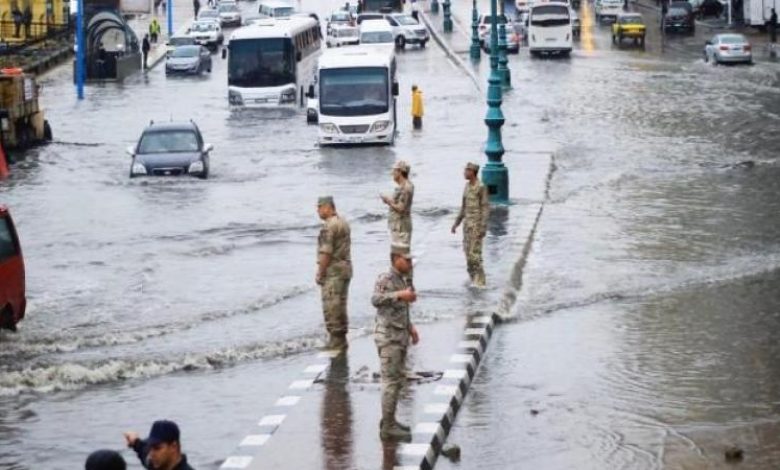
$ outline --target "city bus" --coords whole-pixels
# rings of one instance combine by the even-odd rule
[[[573,33],[572,20],[568,3],[562,2],[555,2],[539,3],[535,2],[531,6],[529,12],[527,37],[530,52],[533,57],[542,54],[556,54],[569,55],[572,49],[573,39]]]
[[[403,12],[403,0],[363,0],[363,12],[376,12],[381,11],[386,13],[395,12]]]
[[[257,107],[270,106],[303,106],[305,91],[315,84],[317,60],[321,53],[322,39],[319,23],[313,18],[306,16],[293,16],[288,18],[264,19],[238,29],[233,33],[227,46],[227,51],[223,49],[223,56],[228,58],[228,101],[233,106]]]
[[[380,48],[361,45],[344,49],[330,49],[325,52],[319,62],[318,99],[315,101],[319,123],[318,141],[321,146],[345,144],[393,144],[396,130],[396,98],[398,94],[398,84],[396,80],[396,62],[393,48]]]

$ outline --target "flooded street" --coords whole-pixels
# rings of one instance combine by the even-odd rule
[[[118,84],[89,85],[86,100],[77,104],[68,66],[45,75],[42,94],[56,142],[29,152],[0,187],[0,202],[11,207],[22,240],[27,270],[28,313],[17,334],[0,331],[0,469],[79,469],[89,451],[102,447],[121,449],[123,430],[146,432],[152,420],[168,416],[179,421],[190,462],[197,468],[218,468],[260,410],[270,407],[324,339],[319,289],[314,285],[318,195],[331,194],[351,224],[355,270],[349,303],[351,338],[367,338],[376,312],[368,302],[375,278],[387,265],[387,219],[379,194],[392,191],[390,168],[397,159],[409,160],[416,189],[414,212],[415,283],[422,296],[412,315],[433,336],[467,314],[496,309],[508,281],[489,272],[489,290],[476,296],[467,286],[466,272],[448,268],[463,262],[459,236],[447,233],[460,204],[463,163],[483,160],[485,96],[435,45],[398,53],[400,131],[394,147],[320,149],[302,111],[231,110],[227,103],[226,63],[215,54],[213,73],[192,79],[166,78],[163,66]],[[655,30],[648,37],[647,50],[612,47],[608,26],[594,26],[588,4],[582,12],[584,33],[570,60],[532,60],[525,49],[509,57],[514,89],[503,97],[505,162],[512,172],[523,172],[523,152],[554,152],[556,168],[510,319],[498,328],[448,441],[463,447],[460,465],[440,459],[437,469],[726,468],[722,451],[733,444],[745,449],[744,468],[771,469],[780,466],[780,218],[780,66],[759,59],[751,67],[714,67],[701,60],[702,32],[692,38],[669,38],[662,52]],[[214,148],[210,179],[128,179],[130,157],[124,153],[150,121],[193,119]],[[509,219],[487,237],[486,254],[506,268],[520,257],[506,237],[523,221]],[[409,90],[414,83],[425,92],[425,129],[412,132]],[[323,15],[340,2],[303,2],[303,8]],[[346,427],[364,428],[361,415],[351,411]],[[456,19],[470,18],[466,5],[453,6]],[[323,419],[323,426],[345,427],[345,422]],[[484,56],[477,72],[483,77],[488,62]],[[127,451],[131,468],[141,468]],[[516,208],[531,203],[514,198]]]

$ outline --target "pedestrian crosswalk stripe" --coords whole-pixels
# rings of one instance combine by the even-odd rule
[[[262,418],[258,425],[259,426],[271,426],[273,425],[278,426],[283,422],[287,415],[270,415]]]
[[[297,404],[300,400],[302,398],[299,396],[286,396],[277,400],[277,401],[274,406],[293,406]]]
[[[317,364],[319,365],[314,365],[307,367],[304,371],[304,373],[309,374],[318,374],[323,372],[328,368],[328,364]]]
[[[242,446],[261,446],[265,444],[271,436],[270,434],[259,434],[255,435],[250,435],[245,437],[243,441],[238,445]]]
[[[308,380],[299,380],[295,381],[290,385],[289,389],[299,390],[306,389],[310,388],[313,384],[315,380],[310,380],[306,379]]]
[[[230,456],[220,467],[220,469],[244,469],[250,465],[253,459],[252,457],[244,456]]]

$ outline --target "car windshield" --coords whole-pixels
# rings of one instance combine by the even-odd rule
[[[729,36],[721,36],[720,39],[720,43],[727,44],[742,44],[746,42],[745,38],[743,36],[731,35]]]
[[[386,31],[379,31],[377,32],[365,32],[361,34],[360,38],[360,42],[364,44],[375,44],[390,43],[394,43],[393,33]]]
[[[201,23],[194,23],[192,26],[191,31],[196,32],[208,32],[215,31],[217,26],[213,23],[209,22],[203,22]]]
[[[670,8],[668,11],[667,15],[670,16],[685,16],[687,15],[687,11],[683,9],[679,8]]]
[[[234,4],[224,4],[219,6],[219,12],[235,12],[239,11],[238,7]]]
[[[492,16],[490,15],[485,15],[482,20],[482,24],[491,24],[492,20]],[[507,20],[506,16],[502,15],[498,15],[498,24],[506,24]]]
[[[295,12],[294,8],[290,7],[278,7],[280,8],[275,8],[273,11],[273,16],[279,18],[284,18],[289,17]]]
[[[179,46],[172,52],[171,57],[176,58],[187,58],[196,57],[199,55],[200,49],[198,46]]]
[[[169,40],[169,45],[174,46],[190,45],[194,44],[194,39],[187,37],[174,37]]]
[[[228,63],[228,84],[241,87],[274,87],[296,82],[295,73],[295,61],[292,44],[290,38],[262,38],[252,39],[232,40],[229,45],[230,51]]]
[[[638,16],[630,16],[626,17],[621,17],[620,19],[620,23],[623,24],[642,24],[642,18]]]
[[[323,115],[336,116],[351,116],[374,115],[387,112],[389,108],[389,99],[388,69],[380,67],[354,67],[356,68],[333,69],[323,69],[320,74],[321,81],[320,88],[320,110]]]
[[[7,217],[0,217],[0,262],[4,261],[9,258],[17,254],[17,248],[13,237],[9,220]]]
[[[349,22],[351,18],[350,17],[349,13],[345,12],[340,12],[336,13],[333,13],[331,16],[330,21],[335,22]]]
[[[138,154],[144,154],[178,152],[195,152],[199,151],[199,146],[197,136],[195,132],[191,130],[167,130],[163,131],[151,131],[147,132],[143,135],[138,148]]]
[[[399,15],[393,17],[400,25],[411,26],[420,24],[410,16],[404,15]]]
[[[203,10],[199,13],[198,18],[200,19],[217,18],[219,13],[215,10]]]

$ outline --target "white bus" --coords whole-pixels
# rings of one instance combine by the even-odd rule
[[[573,37],[573,30],[569,4],[562,2],[550,2],[546,3],[534,3],[530,8],[528,30],[527,34],[529,49],[532,56],[537,56],[544,53],[552,53],[568,55],[572,51]]]
[[[396,80],[396,62],[393,48],[381,49],[361,45],[344,49],[328,49],[319,60],[319,87],[318,100],[314,100],[319,122],[319,132],[318,141],[321,146],[345,144],[393,144],[396,130],[396,98],[398,94],[398,84]]]
[[[231,37],[227,47],[228,67],[228,97],[230,105],[241,106],[259,106],[296,105],[303,106],[305,91],[315,84],[318,58],[321,53],[322,37],[318,22],[311,17],[289,17],[291,18],[261,20],[236,30]],[[226,53],[223,48],[223,58]]]

